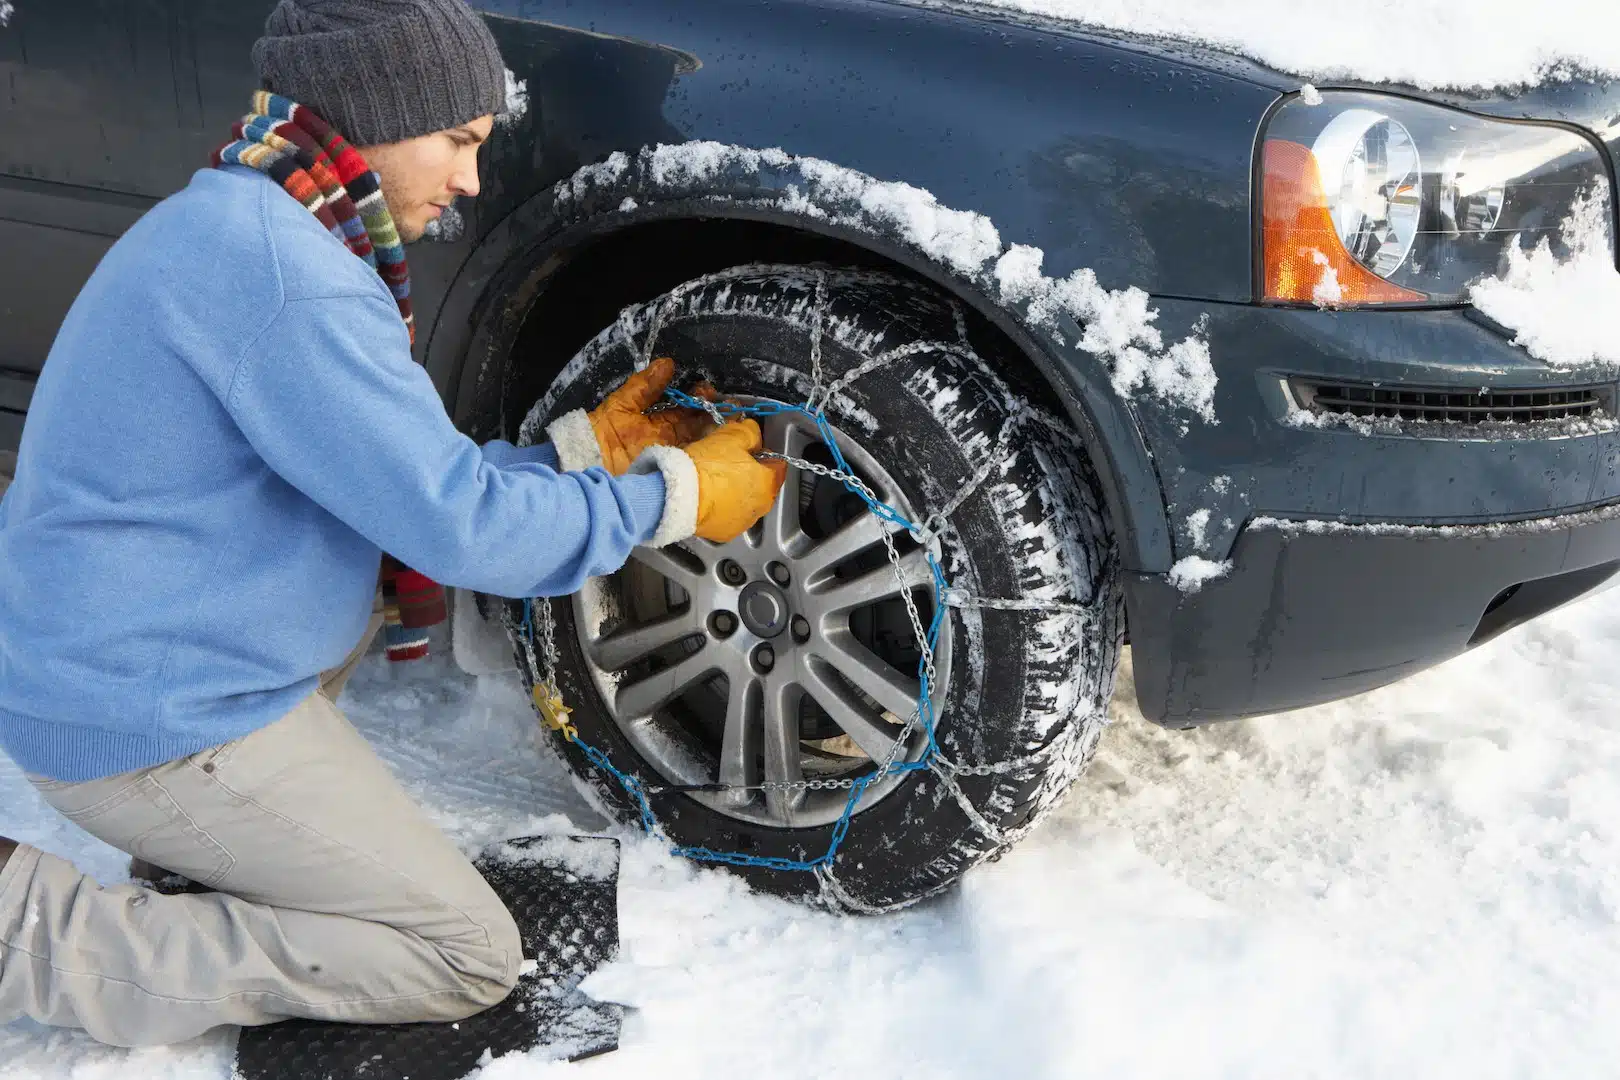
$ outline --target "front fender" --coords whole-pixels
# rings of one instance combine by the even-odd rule
[[[1058,277],[1087,266],[1110,288],[1135,286],[1155,295],[1244,302],[1252,296],[1251,164],[1258,124],[1279,95],[1248,67],[1214,51],[1097,35],[1072,24],[1041,27],[952,6],[854,0],[473,0],[487,15],[509,65],[526,84],[528,110],[493,139],[474,231],[493,226],[532,196],[616,151],[700,140],[739,146],[775,147],[926,189],[946,205],[971,209],[993,219],[1007,241],[1041,247]]]

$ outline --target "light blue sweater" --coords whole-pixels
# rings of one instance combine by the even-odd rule
[[[613,572],[660,524],[665,484],[659,473],[614,479],[601,468],[561,473],[551,445],[520,449],[500,440],[480,446],[454,428],[427,373],[412,358],[406,328],[383,281],[281,188],[252,169],[199,170],[188,187],[154,207],[112,247],[77,298],[58,333],[31,403],[14,483],[0,505],[0,746],[25,770],[64,780],[92,779],[177,758],[248,733],[285,715],[355,645],[369,618],[382,550],[443,583],[510,597],[568,594],[590,576]]]

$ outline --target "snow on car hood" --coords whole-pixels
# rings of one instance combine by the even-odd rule
[[[1405,83],[1429,89],[1467,89],[1505,87],[1578,76],[1620,77],[1620,5],[1613,0],[1549,0],[1529,7],[1518,0],[1364,0],[1351,6],[1334,0],[1301,0],[1281,4],[1264,0],[982,0],[985,4],[1112,30],[1198,42],[1260,61],[1274,68],[1321,80],[1342,79]]]

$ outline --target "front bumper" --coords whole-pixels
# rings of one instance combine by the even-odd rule
[[[1257,519],[1244,528],[1231,552],[1231,571],[1188,595],[1161,574],[1132,574],[1126,579],[1137,693],[1146,717],[1176,727],[1312,705],[1381,686],[1440,662],[1597,587],[1620,570],[1620,503],[1596,510],[1511,524],[1416,527]]]
[[[1315,704],[1388,683],[1453,656],[1506,627],[1586,592],[1614,572],[1620,548],[1620,428],[1611,417],[1618,374],[1611,369],[1561,370],[1545,365],[1467,311],[1317,311],[1156,299],[1166,340],[1176,340],[1202,325],[1218,375],[1213,425],[1139,399],[1135,408],[1164,492],[1175,562],[1190,556],[1231,563],[1229,574],[1185,595],[1169,581],[1166,564],[1126,563],[1130,630],[1139,696],[1146,715],[1169,725],[1185,725]],[[1389,388],[1438,387],[1466,393],[1607,384],[1609,422],[1574,429],[1550,423],[1475,428],[1446,424],[1301,424],[1285,387],[1301,379]]]

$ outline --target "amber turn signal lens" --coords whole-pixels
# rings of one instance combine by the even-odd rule
[[[1315,155],[1305,145],[1275,138],[1263,143],[1262,252],[1265,300],[1346,305],[1426,302],[1427,295],[1397,286],[1362,266],[1345,248],[1332,219]]]

